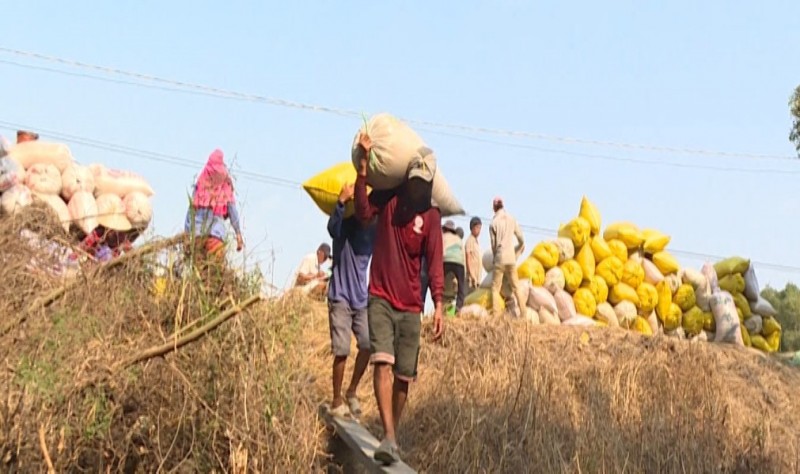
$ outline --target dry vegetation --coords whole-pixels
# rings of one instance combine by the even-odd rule
[[[92,271],[50,305],[30,307],[64,283],[25,268],[33,252],[16,237],[22,225],[33,226],[51,238],[60,236],[44,215],[31,215],[25,221],[0,221],[0,324],[0,356],[5,364],[0,379],[0,457],[3,471],[46,472],[50,461],[56,472],[316,472],[328,470],[327,435],[316,416],[318,404],[329,396],[329,347],[327,323],[323,305],[292,299],[256,303],[198,340],[165,355],[127,365],[134,354],[172,340],[171,334],[191,332],[256,291],[240,278],[229,295],[206,294],[195,274],[171,280],[165,295],[157,298],[152,288],[156,257],[137,258],[103,272]],[[800,383],[800,371],[733,347],[644,338],[630,333],[562,327],[533,327],[520,322],[451,320],[442,344],[423,343],[420,380],[413,388],[399,437],[406,462],[424,472],[796,472],[800,467],[800,408],[792,396]],[[365,422],[379,434],[369,372],[360,392],[366,412]]]

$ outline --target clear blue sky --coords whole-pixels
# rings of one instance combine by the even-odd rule
[[[9,2],[3,6],[2,46],[264,96],[373,113],[385,111],[407,118],[617,142],[790,156],[788,97],[800,80],[797,40],[800,29],[800,4],[795,0],[770,1],[572,2],[493,1],[465,2],[231,2],[213,9],[196,2]],[[492,196],[500,194],[521,223],[552,230],[575,215],[584,193],[600,207],[605,223],[625,219],[672,234],[674,249],[720,255],[739,254],[761,261],[800,267],[797,237],[800,232],[800,161],[663,153],[459,132],[457,137],[431,128],[419,132],[436,152],[454,190],[469,212],[488,217]],[[300,182],[331,164],[349,159],[349,148],[359,119],[256,103],[122,85],[28,69],[0,62],[0,119],[196,160],[196,170],[72,144],[77,160],[131,169],[147,177],[155,189],[155,231],[167,235],[182,229],[188,187],[211,151],[220,146],[240,169]],[[303,257],[326,239],[325,219],[302,190],[239,178],[238,185],[249,255],[281,286]],[[788,280],[800,281],[800,273],[757,267],[761,282],[781,286]],[[83,73],[97,74],[0,52],[0,60]],[[702,259],[679,254],[683,265],[700,267]],[[545,235],[528,233],[529,249]],[[268,262],[271,249],[275,251],[274,267]]]

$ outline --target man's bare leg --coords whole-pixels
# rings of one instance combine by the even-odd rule
[[[331,408],[336,408],[342,405],[344,401],[341,393],[343,382],[344,374],[346,366],[347,356],[335,356],[333,360],[332,372],[333,392],[333,398]]]
[[[385,363],[380,363],[373,366],[374,376],[374,389],[380,415],[385,433],[384,438],[396,444],[395,427],[395,423],[392,402],[393,398],[392,391],[392,365]]]
[[[357,354],[354,369],[349,387],[346,393],[347,398],[355,397],[357,393],[357,389],[369,363],[370,353],[368,350],[360,349]]]
[[[408,395],[409,383],[406,381],[401,380],[396,377],[394,379],[392,395],[392,410],[395,429],[399,426],[402,413],[407,400]]]

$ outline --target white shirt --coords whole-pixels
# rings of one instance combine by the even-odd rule
[[[290,286],[293,287],[297,285],[297,278],[301,275],[312,277],[316,277],[320,271],[320,266],[316,252],[304,256],[298,268],[295,272],[290,282]]]

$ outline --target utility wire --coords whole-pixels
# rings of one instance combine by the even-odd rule
[[[289,100],[245,93],[194,83],[163,78],[156,76],[109,67],[96,65],[49,55],[0,46],[0,51],[8,54],[89,70],[147,81],[184,89],[188,89],[222,97],[266,103],[272,105],[321,112],[350,117],[362,117],[361,112],[347,109],[303,103]],[[410,124],[480,134],[532,139],[571,144],[598,146],[640,151],[738,158],[796,160],[795,156],[740,152],[731,152],[703,149],[666,146],[657,146],[562,136],[533,132],[508,130],[410,119],[403,119]],[[5,62],[10,65],[19,65],[9,61]],[[128,83],[132,85],[144,85],[139,83]]]
[[[186,167],[197,168],[203,166],[203,163],[185,159],[171,155],[115,144],[65,133],[28,126],[0,120],[0,127],[7,127],[11,130],[18,129],[31,129],[43,132],[66,141],[123,154],[141,157],[159,162],[168,163]],[[301,183],[292,180],[240,169],[236,173],[255,181],[299,190]],[[682,255],[692,259],[719,261],[725,258],[717,255],[673,249],[669,251],[676,255]],[[796,266],[757,261],[751,262],[762,268],[783,272],[800,273],[800,267]],[[552,237],[557,235],[557,231],[549,228],[520,223],[520,227],[525,233]],[[490,222],[492,218],[484,216],[479,216],[482,221]],[[471,217],[461,216],[453,216],[459,220],[467,220]]]

